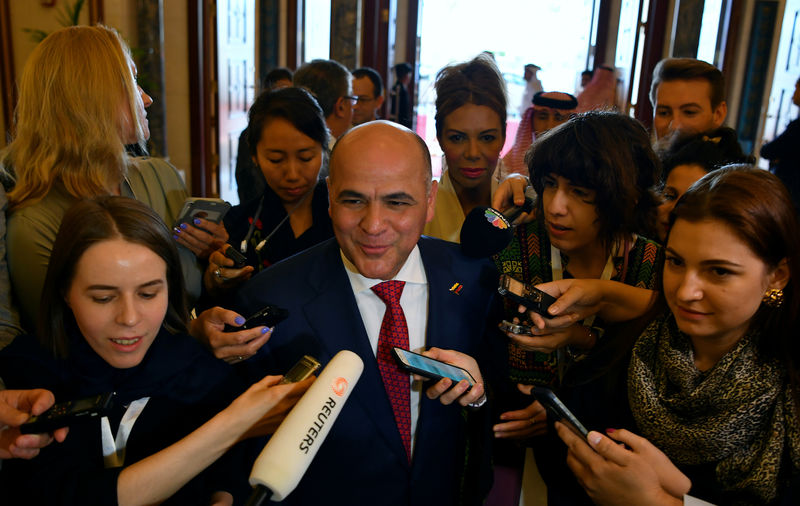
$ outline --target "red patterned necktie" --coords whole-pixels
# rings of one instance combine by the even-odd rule
[[[386,309],[380,329],[377,352],[377,360],[386,391],[391,403],[397,426],[409,460],[411,460],[411,428],[410,405],[410,380],[409,375],[401,370],[392,356],[391,351],[392,347],[396,346],[407,350],[409,346],[409,339],[407,323],[400,303],[400,299],[405,282],[392,280],[382,282],[371,288],[386,305]]]

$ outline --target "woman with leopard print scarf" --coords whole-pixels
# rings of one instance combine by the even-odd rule
[[[634,343],[627,376],[628,400],[639,437],[625,430],[607,430],[608,437],[592,430],[586,441],[557,423],[557,432],[569,448],[567,463],[591,498],[598,504],[682,504],[686,493],[719,504],[788,504],[796,500],[800,478],[800,423],[798,415],[800,343],[796,338],[800,308],[800,240],[795,212],[784,186],[767,171],[736,165],[710,173],[693,186],[680,200],[672,213],[663,274],[663,297],[670,310],[654,320]],[[617,321],[644,314],[654,293],[611,282],[566,280],[542,286],[563,296],[557,305],[560,315],[568,305],[580,314],[602,305],[601,317]]]

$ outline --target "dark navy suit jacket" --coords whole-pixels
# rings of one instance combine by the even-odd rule
[[[239,291],[235,309],[246,316],[269,303],[289,309],[289,318],[277,325],[270,340],[258,353],[244,364],[255,380],[269,373],[283,374],[304,354],[314,355],[325,365],[339,350],[347,349],[357,353],[365,363],[364,372],[306,474],[294,492],[281,504],[422,505],[480,504],[491,483],[490,451],[491,429],[489,409],[471,411],[456,405],[445,406],[422,395],[413,459],[409,465],[373,353],[336,242],[332,239],[275,265],[256,276]],[[485,378],[490,362],[501,362],[506,341],[487,328],[496,328],[494,317],[497,274],[490,262],[465,258],[455,244],[423,237],[419,246],[429,286],[429,304],[426,346],[458,350],[477,358]],[[450,290],[456,282],[463,286],[458,294]]]

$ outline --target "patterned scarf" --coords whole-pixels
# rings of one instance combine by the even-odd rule
[[[789,474],[796,474],[800,468],[800,429],[793,400],[784,371],[778,361],[761,358],[754,343],[756,336],[750,332],[710,370],[701,373],[695,366],[692,346],[688,336],[678,330],[674,317],[669,313],[650,324],[635,344],[628,374],[628,392],[630,405],[640,432],[667,455],[676,465],[694,465],[717,462],[715,471],[718,482],[726,492],[737,492],[736,497],[744,501],[768,502],[776,497],[779,489],[784,488]],[[792,472],[784,467],[791,462]]]

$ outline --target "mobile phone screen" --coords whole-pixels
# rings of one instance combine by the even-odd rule
[[[525,286],[522,282],[510,277],[506,277],[507,286],[508,290],[514,294],[521,297],[525,296],[527,291]]]
[[[443,362],[400,348],[394,347],[393,351],[400,365],[410,371],[433,379],[448,378],[456,382],[463,380],[467,380],[470,385],[474,385],[475,381],[468,371],[462,368]]]

